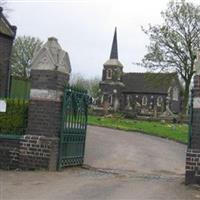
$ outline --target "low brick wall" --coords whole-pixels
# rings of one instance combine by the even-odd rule
[[[21,139],[20,143],[20,147],[19,164],[20,168],[25,169],[39,169],[43,168],[51,170],[56,170],[56,166],[51,163],[57,163],[51,161],[57,159],[58,151],[58,138],[48,138],[44,136],[32,135],[26,135]]]
[[[20,139],[14,139],[4,138],[0,138],[0,168],[5,169],[13,169],[18,168],[19,154]]]
[[[185,183],[188,184],[200,184],[200,150],[198,149],[199,150],[192,149],[188,149],[186,155],[186,176]]]
[[[30,170],[41,169],[56,170],[57,166],[56,165],[58,157],[58,138],[51,138],[43,136],[33,135],[25,135],[17,139],[0,138],[0,168],[5,169],[17,169],[15,168]]]

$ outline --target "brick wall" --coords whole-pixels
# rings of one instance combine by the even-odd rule
[[[56,166],[55,164],[56,162],[51,161],[57,158],[58,150],[57,146],[58,144],[58,138],[52,138],[43,136],[33,135],[25,135],[20,141],[19,162],[19,167],[23,169],[40,169],[42,168],[52,170],[56,170]]]
[[[57,168],[55,160],[57,159],[58,155],[58,138],[53,138],[43,136],[33,135],[25,135],[18,139],[12,139],[0,138],[0,168],[3,169],[18,169],[16,168],[23,169],[42,169],[55,170]]]
[[[193,109],[193,113],[192,126],[191,131],[192,129],[192,134],[190,147],[193,149],[198,149],[200,146],[200,109]]]
[[[58,137],[59,129],[60,131],[61,119],[61,114],[62,106],[61,102],[51,101],[43,100],[45,101],[39,100],[30,100],[28,115],[28,125],[27,132],[28,134],[39,135],[43,135],[51,137]]]
[[[200,76],[199,75],[195,75],[194,78],[194,89],[199,89],[200,87]]]
[[[19,152],[19,147],[20,139],[12,139],[0,138],[0,168],[7,169],[11,169],[18,168]]]
[[[32,70],[31,73],[31,88],[40,89],[60,90],[63,90],[64,86],[68,83],[69,79],[69,75],[62,73],[58,71],[44,70]]]
[[[192,114],[191,118],[192,118],[190,126],[191,126],[190,132],[191,131],[190,135],[191,137],[189,142],[190,142],[187,150],[186,157],[186,173],[185,180],[186,184],[200,184],[200,109],[198,105],[199,104],[195,105],[193,103]],[[199,98],[200,96],[200,77],[199,75],[195,75],[194,78],[194,86],[192,92],[192,98]]]
[[[48,61],[39,66],[32,66],[31,75],[31,90],[29,107],[28,112],[28,123],[26,131],[26,135],[22,136],[18,143],[18,147],[15,152],[17,152],[16,156],[18,156],[16,160],[18,164],[17,167],[24,169],[39,169],[43,168],[51,170],[56,170],[58,162],[59,140],[60,129],[61,125],[62,103],[62,95],[64,91],[64,86],[68,83],[69,77],[68,72],[71,70],[69,64],[69,60],[65,59],[56,61],[59,63],[55,63],[48,56]],[[67,56],[67,54],[61,49],[59,44],[56,44],[58,40],[54,38],[50,38],[46,44],[50,48],[43,48],[52,56],[59,55],[62,50],[63,55]],[[11,148],[9,146],[7,152],[4,147],[2,151],[2,155],[4,155],[4,159],[8,158],[7,162],[9,163],[10,158],[12,154]],[[41,58],[35,57],[35,63],[41,63]],[[60,63],[62,60],[62,64]]]
[[[9,91],[10,73],[10,57],[12,48],[13,40],[13,39],[7,36],[3,35],[0,32],[0,97],[2,97],[7,96]]]
[[[200,184],[200,149],[188,149],[186,155],[186,181],[185,179],[186,184]]]

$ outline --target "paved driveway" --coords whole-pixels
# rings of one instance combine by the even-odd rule
[[[85,164],[89,165],[96,168],[112,169],[123,170],[128,170],[137,172],[154,173],[160,172],[176,174],[183,174],[185,169],[185,165],[186,145],[181,144],[168,140],[156,137],[138,133],[128,132],[123,131],[97,127],[89,127],[88,132],[86,144],[86,151]]]
[[[184,179],[185,154],[186,146],[170,141],[137,133],[131,133],[127,132],[95,127],[89,127],[88,130],[86,147],[85,168],[68,168],[60,172],[53,172],[39,171],[31,172],[9,171],[0,171],[0,200],[77,200],[81,199],[86,200],[122,200],[126,199],[141,200],[155,200],[159,199],[168,200],[185,200],[200,199],[200,192],[198,189],[183,185]]]

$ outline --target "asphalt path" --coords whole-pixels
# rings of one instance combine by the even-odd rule
[[[86,144],[85,164],[97,168],[109,169],[124,170],[128,170],[137,172],[142,173],[162,173],[181,174],[185,174],[185,167],[186,145],[185,145],[169,140],[134,132],[129,132],[99,127],[95,127],[89,126]]]
[[[200,199],[200,192],[198,187],[184,186],[184,179],[185,157],[186,146],[172,141],[142,134],[133,132],[129,132],[89,126],[88,126],[85,154],[85,160],[84,167],[67,168],[60,172],[34,171],[6,171],[0,170],[0,200],[105,200],[122,200],[126,199],[135,200],[191,200]]]

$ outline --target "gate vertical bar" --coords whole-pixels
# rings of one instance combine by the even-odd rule
[[[65,118],[64,120],[65,115],[64,112],[65,114],[66,100],[66,88],[64,89],[63,100],[62,110],[61,114],[62,112],[61,117],[61,127],[60,134],[59,149],[58,164],[58,170],[61,170],[62,163],[61,165],[62,159],[62,148],[63,134],[65,123],[64,125],[65,121]]]

